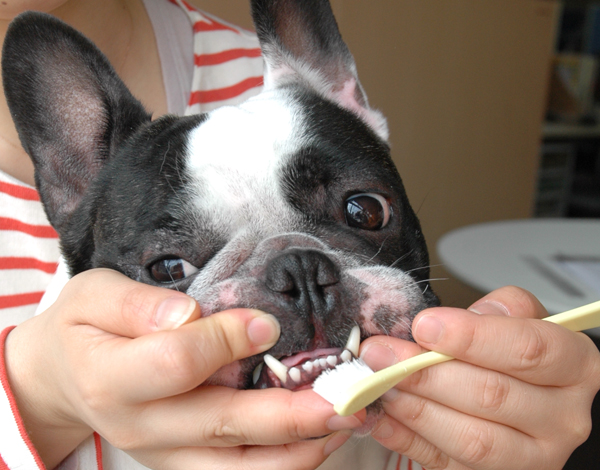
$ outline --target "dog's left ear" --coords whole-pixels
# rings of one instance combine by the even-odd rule
[[[265,77],[265,89],[274,88],[292,82],[303,82],[326,98],[355,113],[375,131],[382,139],[387,140],[388,132],[386,120],[380,112],[369,107],[367,98],[358,79],[355,62],[341,36],[328,0],[252,0],[252,14],[266,64]]]
[[[63,22],[47,14],[30,11],[20,15],[10,24],[4,41],[2,59],[2,79],[8,105],[23,147],[34,163],[36,182],[50,222],[61,236],[71,216],[78,206],[91,183],[122,142],[151,118],[139,102],[134,98],[101,52],[85,37]]]

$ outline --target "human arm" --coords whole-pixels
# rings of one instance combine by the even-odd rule
[[[423,347],[447,354],[459,359],[424,370],[403,381],[386,398],[384,405],[386,415],[377,425],[374,435],[383,445],[416,460],[428,469],[560,469],[573,450],[587,438],[591,427],[590,410],[592,401],[600,386],[600,354],[590,339],[581,333],[574,333],[554,324],[532,320],[548,315],[542,305],[529,293],[520,289],[508,287],[493,292],[474,304],[469,311],[449,308],[430,309],[418,315],[413,324],[413,333],[418,345],[391,338],[377,337],[368,340],[363,344],[361,353],[369,364],[378,369],[421,352]]]
[[[243,459],[248,468],[279,468],[283,462],[287,468],[315,468],[336,445],[340,446],[350,433],[345,433],[298,443],[304,438],[324,436],[336,430],[360,425],[360,419],[339,420],[330,406],[311,391],[295,393],[286,390],[242,391],[224,387],[198,386],[219,367],[233,361],[268,349],[278,337],[278,326],[272,317],[256,311],[241,309],[201,318],[196,303],[183,294],[138,283],[110,270],[92,270],[75,277],[67,285],[56,303],[44,313],[20,325],[11,332],[6,342],[6,362],[9,380],[25,425],[37,450],[48,468],[53,468],[75,447],[95,430],[113,445],[126,451],[149,468],[223,468]],[[184,316],[176,322],[160,313],[174,313],[179,305]],[[185,324],[174,329],[181,320]]]

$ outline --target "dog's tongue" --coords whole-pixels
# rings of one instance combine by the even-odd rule
[[[311,387],[312,383],[324,370],[333,368],[344,359],[339,358],[342,353],[341,348],[329,348],[303,352],[290,356],[279,359],[287,371],[284,382],[267,366],[263,367],[253,388],[259,389],[275,387],[284,388],[296,391],[306,389]],[[283,375],[281,371],[279,375]]]

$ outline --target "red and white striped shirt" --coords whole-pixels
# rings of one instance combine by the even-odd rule
[[[59,257],[58,235],[49,224],[35,189],[0,171],[0,470],[40,470],[45,469],[26,432],[10,389],[4,364],[4,342],[12,327],[32,317],[57,268]],[[155,0],[170,2],[182,8],[190,19],[192,32],[194,61],[189,98],[184,114],[189,115],[208,111],[224,105],[235,105],[260,92],[263,82],[263,64],[258,42],[254,34],[229,24],[196,9],[182,0]],[[382,447],[370,438],[347,443],[345,452],[336,452],[321,468],[368,468],[391,470],[420,470],[421,466]],[[111,446],[95,433],[77,448],[59,467],[64,470],[141,470],[146,468],[121,451]]]

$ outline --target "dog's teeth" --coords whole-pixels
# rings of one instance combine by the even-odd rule
[[[341,354],[340,357],[343,362],[349,362],[352,358],[352,354],[349,350],[345,349]]]
[[[263,368],[264,364],[264,362],[262,362],[254,369],[253,376],[253,384],[255,385],[257,383]]]
[[[289,374],[290,378],[297,383],[299,383],[301,380],[301,373],[299,369],[295,367],[291,367],[293,368],[289,369]]]
[[[337,357],[333,355],[329,355],[326,360],[329,365],[331,366],[335,366],[337,363]]]
[[[322,358],[318,360],[319,362],[320,367],[325,368],[326,368],[327,364],[327,360]]]
[[[282,383],[285,383],[287,379],[288,368],[278,360],[272,356],[267,353],[264,357],[264,362],[275,375],[279,378]]]
[[[360,336],[360,329],[356,324],[352,329],[349,336],[345,349],[349,350],[357,358],[359,354]]]
[[[306,361],[302,366],[302,367],[306,372],[310,374],[313,370],[313,363],[309,361]]]

